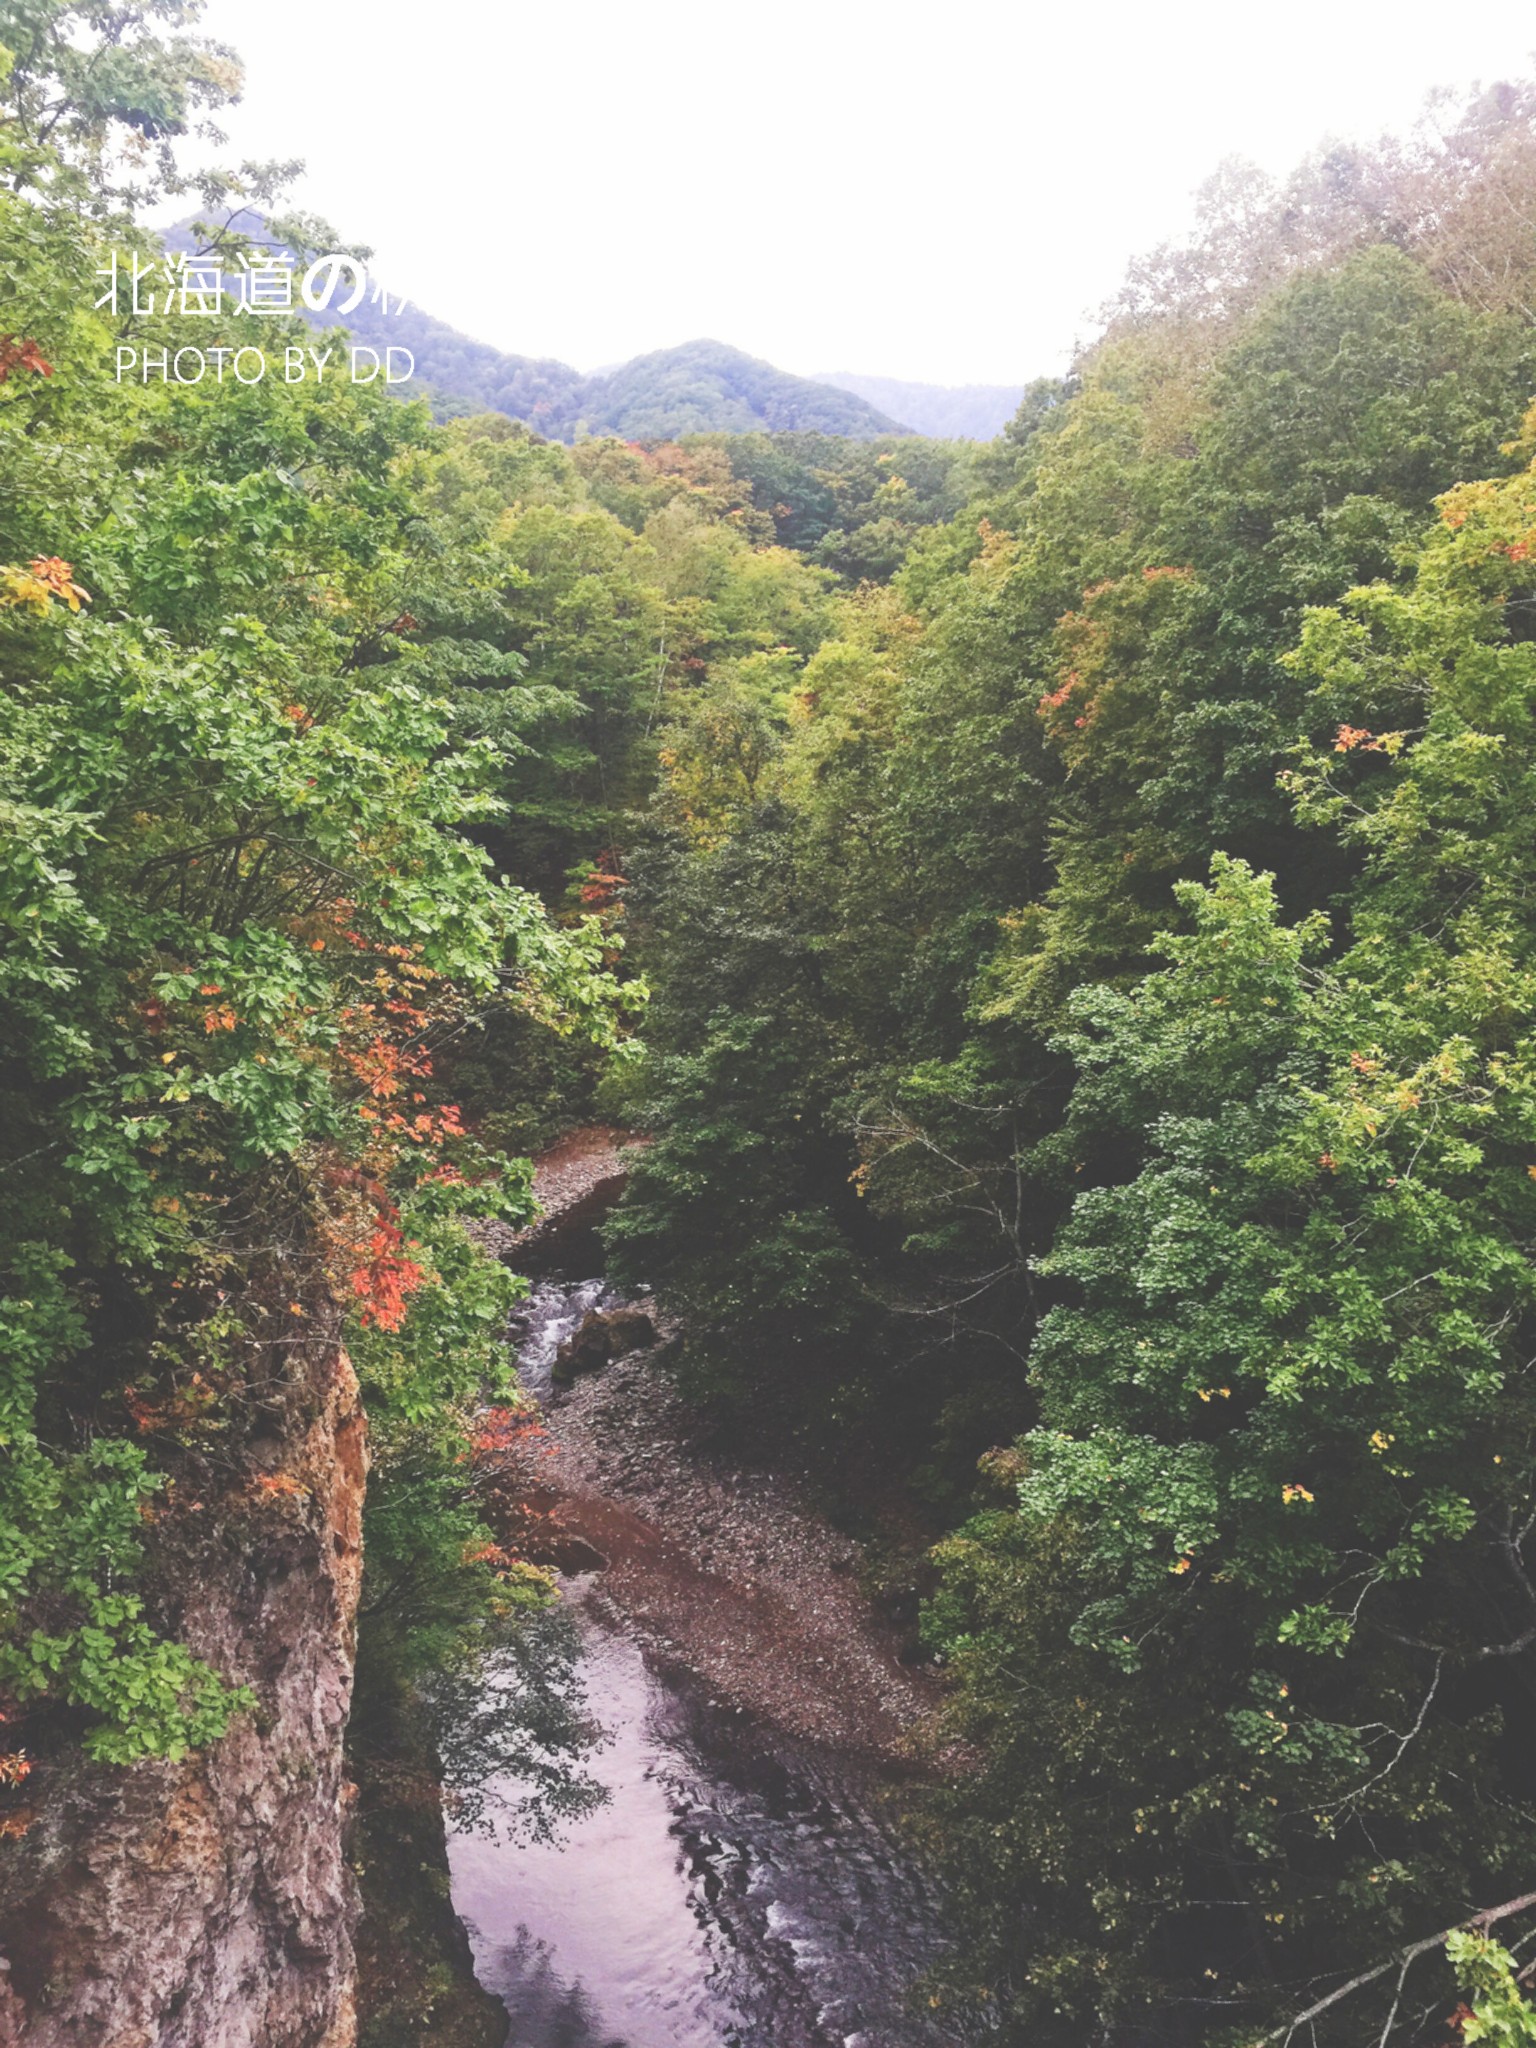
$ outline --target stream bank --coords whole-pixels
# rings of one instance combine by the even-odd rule
[[[534,1186],[546,1215],[539,1225],[518,1234],[495,1224],[476,1226],[486,1247],[535,1278],[511,1329],[521,1384],[543,1409],[548,1435],[529,1441],[518,1456],[526,1514],[507,1534],[528,1553],[559,1566],[585,1545],[604,1559],[604,1596],[652,1653],[697,1675],[719,1697],[794,1736],[905,1769],[911,1766],[911,1738],[940,1701],[932,1672],[903,1660],[907,1639],[877,1615],[860,1585],[861,1548],[831,1523],[813,1499],[809,1475],[747,1467],[720,1454],[661,1368],[678,1332],[647,1297],[660,1340],[562,1388],[554,1385],[555,1356],[589,1312],[618,1306],[624,1297],[603,1282],[599,1226],[621,1192],[636,1141],[610,1126],[574,1131],[539,1161]]]
[[[657,1361],[669,1341],[664,1318],[652,1309],[662,1340],[562,1389],[551,1382],[555,1355],[587,1315],[620,1302],[601,1280],[544,1276],[514,1321],[521,1383],[542,1407],[548,1435],[530,1438],[518,1454],[522,1514],[507,1534],[527,1554],[560,1565],[581,1545],[603,1558],[603,1595],[652,1654],[701,1678],[717,1697],[790,1735],[893,1766],[910,1767],[910,1739],[939,1702],[932,1674],[902,1661],[903,1638],[876,1615],[860,1584],[860,1547],[830,1522],[811,1498],[808,1476],[746,1467],[710,1446]]]
[[[503,2004],[517,2048],[941,2048],[949,2038],[907,2002],[907,1989],[945,1948],[940,1903],[891,1828],[889,1790],[915,1767],[912,1738],[938,1702],[934,1675],[903,1661],[901,1636],[877,1616],[860,1584],[861,1551],[815,1505],[808,1475],[745,1467],[707,1441],[664,1370],[676,1334],[651,1298],[629,1305],[603,1281],[596,1227],[624,1184],[623,1134],[579,1132],[539,1165],[545,1222],[518,1236],[485,1226],[487,1246],[536,1279],[512,1329],[522,1387],[541,1407],[543,1429],[517,1437],[501,1462],[502,1533],[512,1548],[556,1567],[580,1636],[589,1711],[602,1736],[587,1765],[608,1797],[551,1844],[448,1834],[453,1906],[468,1928],[479,1983]],[[587,1320],[628,1306],[643,1311],[655,1341],[561,1386],[556,1359]]]

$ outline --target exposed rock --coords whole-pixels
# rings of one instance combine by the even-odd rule
[[[357,1902],[342,1839],[349,1798],[341,1751],[351,1685],[367,1450],[356,1380],[344,1350],[316,1343],[308,1357],[290,1355],[262,1435],[201,1472],[196,1493],[157,1530],[157,1581],[180,1595],[179,1631],[190,1647],[232,1681],[250,1684],[260,1704],[215,1745],[178,1763],[152,1762],[126,1769],[60,1761],[44,1769],[39,1820],[0,1860],[0,1946],[10,1967],[0,1981],[0,2048],[350,2048],[355,2038],[353,1938]]]
[[[581,1374],[597,1371],[615,1359],[655,1343],[657,1334],[652,1318],[644,1310],[626,1305],[611,1310],[590,1310],[569,1339],[558,1350],[552,1368],[552,1378],[557,1385],[567,1385]]]

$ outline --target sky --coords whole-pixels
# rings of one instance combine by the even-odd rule
[[[425,310],[512,353],[554,356],[586,371],[700,336],[726,341],[803,375],[842,370],[945,383],[1017,383],[1061,368],[1133,255],[1188,228],[1198,185],[1230,155],[1282,174],[1318,143],[1410,126],[1430,88],[1530,72],[1536,29],[1522,7],[1470,9],[1417,0],[1221,0],[909,6],[857,0],[540,0],[441,0],[433,7],[309,0],[209,0],[204,29],[234,46],[247,64],[245,100],[226,120],[230,154],[307,159],[299,200],[375,251],[375,272]]]

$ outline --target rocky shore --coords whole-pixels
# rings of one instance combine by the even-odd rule
[[[650,1355],[642,1352],[582,1381],[545,1412],[550,1435],[529,1448],[528,1471],[534,1547],[551,1535],[578,1537],[606,1560],[601,1593],[649,1649],[698,1675],[718,1698],[800,1737],[893,1762],[910,1760],[912,1734],[938,1703],[933,1677],[900,1661],[898,1636],[879,1621],[859,1582],[860,1549],[822,1516],[791,1477],[730,1468],[702,1452]]]
[[[525,1371],[525,1381],[540,1403],[545,1434],[529,1436],[515,1453],[511,1538],[553,1563],[602,1563],[600,1595],[651,1652],[696,1674],[718,1699],[803,1738],[890,1763],[911,1763],[913,1735],[939,1702],[935,1675],[902,1661],[900,1635],[880,1618],[861,1584],[861,1549],[818,1509],[803,1475],[733,1465],[704,1440],[692,1412],[674,1391],[665,1366],[678,1334],[648,1300],[660,1340],[579,1378],[568,1390],[549,1386],[546,1361]],[[530,1247],[572,1278],[595,1272],[593,1222],[621,1189],[626,1163],[624,1134],[605,1129],[575,1133],[540,1163],[536,1187],[547,1216],[534,1232],[506,1235],[494,1248],[527,1271]],[[524,1353],[533,1353],[557,1281],[545,1280],[524,1317]]]
[[[522,1273],[537,1273],[573,1254],[599,1260],[602,1253],[594,1231],[622,1191],[632,1157],[646,1141],[611,1125],[592,1125],[571,1131],[536,1160],[533,1191],[543,1214],[537,1222],[518,1231],[499,1221],[474,1220],[467,1226],[478,1241]]]

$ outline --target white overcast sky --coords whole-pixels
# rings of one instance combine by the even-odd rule
[[[556,356],[585,370],[702,335],[730,342],[796,372],[847,370],[943,382],[1014,382],[1059,368],[1132,254],[1186,227],[1195,189],[1224,156],[1241,155],[1281,172],[1324,137],[1366,136],[1411,123],[1428,88],[1528,72],[1536,25],[1523,6],[1445,6],[1442,0],[1225,0],[875,5],[869,0],[537,0],[372,0],[210,0],[205,26],[244,56],[248,87],[229,123],[232,153],[306,158],[301,198],[350,238],[374,245],[378,273],[428,311],[511,352]]]

